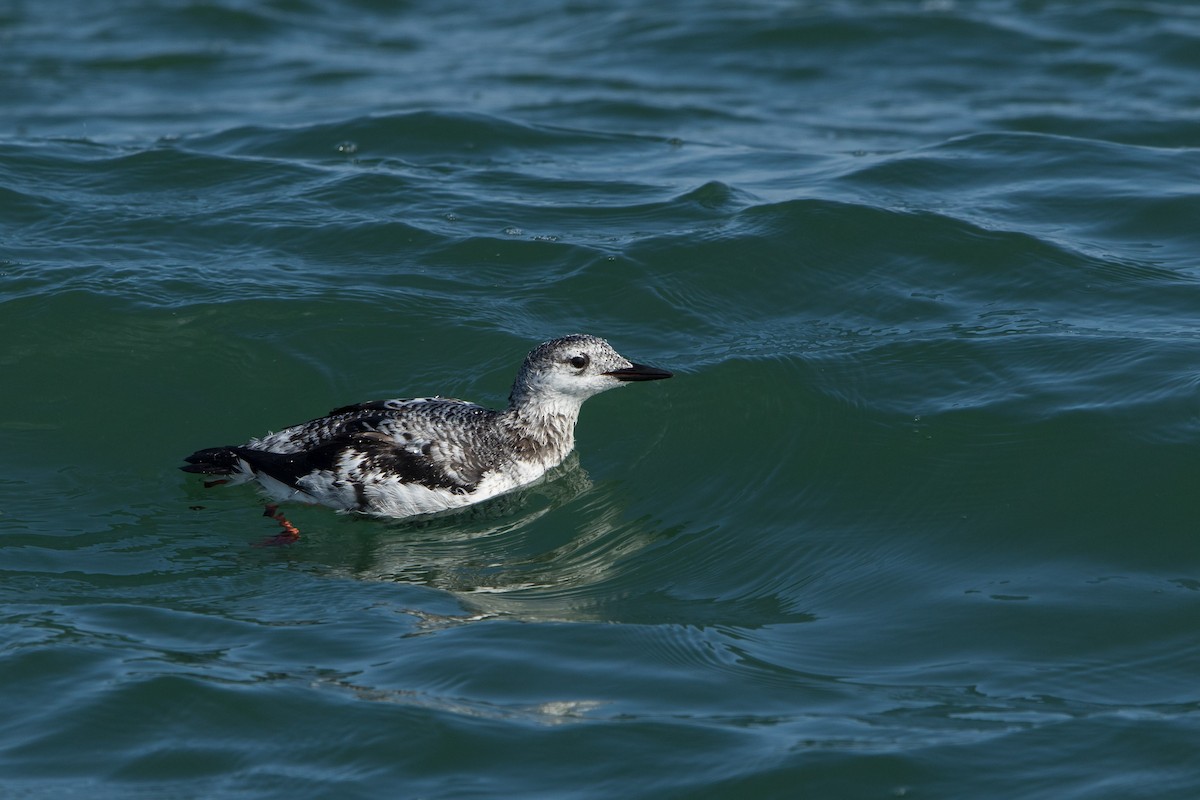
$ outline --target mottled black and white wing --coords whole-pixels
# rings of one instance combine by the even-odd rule
[[[201,451],[189,458],[189,471],[222,474],[245,473],[264,482],[271,481],[318,502],[348,509],[369,510],[374,492],[385,485],[392,491],[405,486],[458,495],[470,495],[502,453],[490,422],[496,412],[462,401],[440,398],[421,398],[412,400],[381,400],[337,408],[329,415],[251,441],[245,445]]]

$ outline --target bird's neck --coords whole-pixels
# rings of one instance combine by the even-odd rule
[[[559,464],[574,448],[574,430],[580,411],[580,403],[564,399],[560,402],[546,401],[544,397],[538,403],[522,402],[520,398],[510,404],[502,416],[504,424],[516,441],[517,450],[527,458],[539,461],[550,467]]]

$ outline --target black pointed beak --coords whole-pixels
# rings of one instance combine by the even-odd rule
[[[606,372],[605,374],[624,382],[637,381],[647,381],[671,378],[674,374],[668,371],[640,364],[632,363],[630,367]]]

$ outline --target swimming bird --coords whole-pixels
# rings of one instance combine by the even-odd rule
[[[187,457],[184,472],[227,477],[205,482],[206,486],[255,482],[274,501],[296,501],[382,517],[408,517],[462,508],[531,483],[562,462],[574,447],[574,431],[582,403],[591,396],[629,382],[672,378],[672,372],[634,363],[617,353],[603,338],[578,333],[542,343],[527,355],[512,386],[507,409],[494,410],[461,400],[441,397],[377,400],[337,408],[325,416],[238,445],[203,449]],[[295,539],[299,532],[270,504],[266,512],[284,527],[283,539]]]

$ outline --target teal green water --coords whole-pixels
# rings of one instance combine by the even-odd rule
[[[572,798],[1190,798],[1200,795],[1200,259],[1200,13],[1190,3],[945,2],[445,3],[311,0],[86,3],[61,0],[0,9],[0,693],[0,793],[19,797]],[[353,518],[306,506],[287,509],[304,534],[294,547],[254,548],[273,528],[249,487],[206,490],[176,467],[196,448],[246,439],[360,400],[438,393],[501,405],[522,355],[537,341],[578,330],[605,336],[626,356],[676,371],[676,378],[591,399],[578,426],[578,456],[550,481],[461,514],[418,523]]]

